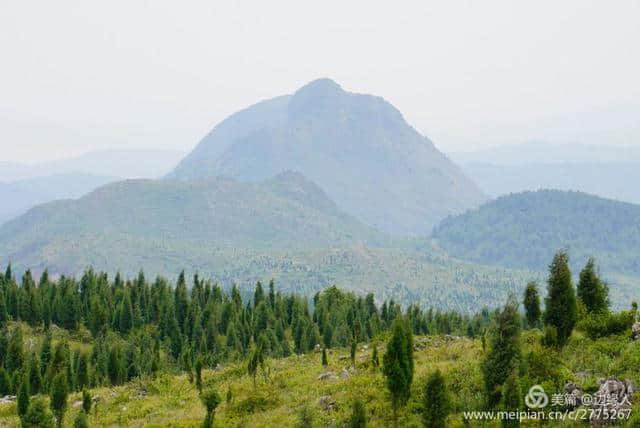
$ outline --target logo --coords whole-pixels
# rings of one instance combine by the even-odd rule
[[[529,408],[534,409],[543,408],[547,406],[549,399],[542,386],[539,385],[535,385],[530,388],[525,398],[525,403]]]

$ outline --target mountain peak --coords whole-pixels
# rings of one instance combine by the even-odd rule
[[[316,114],[323,111],[330,111],[337,108],[342,102],[346,93],[341,86],[332,80],[327,78],[321,78],[311,82],[297,90],[292,97],[289,103],[289,114],[294,116],[310,114]]]
[[[333,80],[329,78],[320,78],[312,81],[303,86],[297,90],[294,96],[301,94],[308,93],[312,93],[316,95],[326,94],[333,93],[344,93],[343,88],[337,83]]]

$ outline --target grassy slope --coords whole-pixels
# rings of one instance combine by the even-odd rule
[[[318,376],[328,370],[340,373],[349,363],[338,358],[348,355],[348,350],[334,350],[329,355],[329,369],[321,368],[320,353],[269,361],[270,381],[259,378],[256,390],[247,374],[244,364],[229,365],[217,371],[204,371],[205,384],[217,388],[223,400],[216,413],[216,426],[266,427],[275,426],[295,426],[302,408],[307,407],[313,416],[314,426],[339,426],[350,414],[352,400],[357,396],[366,404],[369,427],[390,426],[391,411],[382,374],[369,368],[370,349],[364,351],[362,344],[357,355],[357,372],[347,379],[320,381]],[[195,389],[184,376],[161,375],[156,380],[146,379],[135,381],[121,387],[96,389],[91,392],[101,398],[96,415],[93,411],[89,421],[93,426],[108,427],[198,427],[205,415]],[[549,393],[560,392],[565,381],[573,380],[593,391],[598,377],[614,375],[640,383],[640,342],[633,343],[625,336],[590,341],[577,332],[561,354],[541,348],[539,344],[540,332],[525,332],[523,355],[533,352],[546,377],[554,375],[556,380],[545,380],[543,384]],[[415,352],[416,364],[412,398],[401,413],[400,426],[420,426],[419,403],[420,389],[424,376],[438,368],[445,374],[455,410],[448,420],[448,426],[462,426],[462,411],[482,409],[482,377],[479,365],[483,354],[480,341],[463,338],[451,340],[441,337],[427,337],[414,340],[427,344],[426,348]],[[15,405],[0,406],[0,427],[19,427],[19,422],[15,414]],[[328,414],[318,406],[318,399],[327,394],[337,402],[338,410]],[[70,426],[78,410],[71,405],[80,398],[78,393],[70,397],[70,408],[65,419],[65,426]],[[229,386],[234,394],[231,404],[224,401]],[[536,371],[530,368],[529,375],[534,376]],[[636,402],[635,412],[640,412]]]

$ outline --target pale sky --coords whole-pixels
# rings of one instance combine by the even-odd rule
[[[604,144],[640,144],[640,1],[406,1],[202,1],[51,1],[3,0],[0,4],[0,161],[37,161],[70,156],[97,149],[148,148],[190,150],[209,129],[230,114],[257,101],[293,91],[314,78],[331,77],[348,90],[381,95],[401,110],[410,124],[432,139],[442,151],[464,151],[537,139],[553,142],[580,142]]]

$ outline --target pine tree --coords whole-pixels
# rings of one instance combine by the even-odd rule
[[[326,349],[327,348],[323,347],[322,354],[322,366],[327,368],[328,364]]]
[[[35,395],[41,391],[42,387],[42,382],[41,371],[37,355],[33,354],[30,360],[28,376],[29,382],[29,388],[30,394]]]
[[[608,295],[609,291],[608,286],[601,280],[596,271],[594,258],[590,258],[584,268],[580,273],[579,282],[577,289],[577,295],[584,305],[587,311],[591,313],[601,313],[608,311],[609,301]]]
[[[379,366],[379,359],[378,355],[377,344],[374,343],[372,353],[372,357],[371,362],[374,369],[377,369]]]
[[[540,299],[537,287],[537,283],[532,281],[528,283],[525,290],[523,303],[525,310],[525,315],[528,328],[535,328],[539,323],[541,315],[540,303]]]
[[[48,331],[44,339],[41,347],[40,356],[41,373],[44,374],[44,370],[48,367],[52,354],[51,342],[52,344],[52,336],[50,331]]]
[[[84,389],[82,393],[82,406],[84,411],[88,416],[90,413],[90,411],[93,403],[93,399],[89,391],[85,389]]]
[[[447,417],[451,409],[451,405],[444,378],[439,370],[430,375],[425,384],[423,394],[423,407],[422,420],[424,428],[445,428]]]
[[[365,428],[367,424],[366,419],[366,410],[364,405],[360,399],[356,399],[353,403],[352,412],[348,421],[347,427],[352,428]]]
[[[124,297],[121,304],[119,322],[118,326],[121,333],[126,334],[133,328],[133,309],[131,301],[131,297],[129,291],[127,290],[124,295]]]
[[[254,389],[256,386],[256,377],[259,366],[263,364],[264,360],[263,359],[262,350],[261,346],[256,346],[250,356],[247,368],[249,375],[253,378]]]
[[[8,374],[4,368],[4,367],[0,366],[0,396],[4,396],[8,395],[12,392],[11,389],[11,380]]]
[[[81,353],[79,357],[76,376],[77,378],[77,388],[81,390],[89,384],[89,356],[85,353]]]
[[[493,409],[499,404],[501,397],[501,389],[514,367],[518,367],[521,355],[520,334],[520,320],[517,307],[517,303],[514,297],[510,296],[504,308],[497,314],[495,323],[490,332],[489,341],[489,350],[482,365],[482,370],[484,375],[485,391],[488,406]]]
[[[23,417],[27,412],[29,405],[30,398],[29,385],[28,379],[23,379],[23,380],[19,388],[17,399],[17,412],[20,417]]]
[[[357,346],[355,339],[353,339],[351,343],[350,354],[351,363],[355,368],[356,361],[355,363]]]
[[[58,427],[62,427],[63,423],[64,415],[67,409],[68,384],[66,372],[61,372],[54,377],[51,388],[50,397],[50,405],[53,412],[56,417]]]
[[[206,415],[203,424],[203,428],[209,428],[213,426],[215,411],[221,401],[219,394],[214,389],[210,389],[201,394],[201,398],[202,402],[205,407],[206,411]]]
[[[548,290],[545,302],[545,309],[544,319],[545,325],[549,325],[555,327],[557,334],[557,345],[562,348],[565,345],[569,338],[575,325],[577,317],[577,306],[574,287],[572,283],[571,274],[568,263],[568,257],[566,253],[562,251],[556,254],[549,268]]]
[[[88,428],[89,426],[86,413],[82,409],[76,416],[74,420],[73,427],[74,428]]]
[[[21,329],[18,326],[13,332],[9,341],[6,359],[5,362],[5,367],[9,373],[14,373],[20,369],[21,369],[24,363],[24,358],[23,337]]]
[[[383,372],[386,378],[387,387],[390,391],[393,411],[394,420],[397,426],[397,412],[400,406],[405,404],[410,395],[411,384],[413,379],[413,354],[411,332],[405,325],[404,321],[399,316],[394,322],[392,329],[392,335],[390,340],[387,345],[387,349],[383,359]]]
[[[503,387],[501,406],[503,411],[508,412],[518,412],[521,408],[521,394],[518,382],[517,371],[514,368],[509,375]],[[505,428],[516,428],[520,426],[520,422],[517,418],[509,419],[505,418],[501,420],[501,426]]]
[[[115,345],[109,350],[108,365],[108,373],[109,379],[112,385],[117,385],[121,383],[123,379],[124,367],[122,353],[119,345]]]
[[[195,367],[195,377],[196,387],[200,393],[202,390],[202,373],[203,363],[201,357],[196,358]]]
[[[54,420],[52,415],[48,408],[45,400],[41,397],[38,397],[32,400],[26,413],[21,420],[22,428],[54,428]]]

